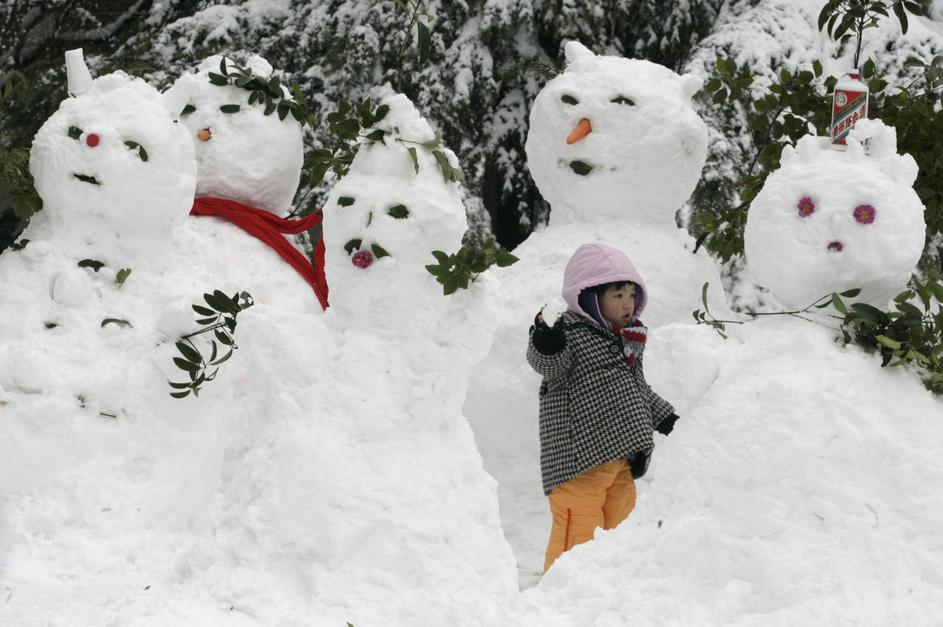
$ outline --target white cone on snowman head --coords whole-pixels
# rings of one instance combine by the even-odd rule
[[[617,218],[674,226],[674,215],[694,190],[706,159],[707,128],[691,105],[691,97],[701,88],[702,80],[694,75],[679,76],[667,68],[647,61],[595,55],[580,43],[571,40],[565,48],[568,63],[565,71],[548,82],[537,96],[531,110],[526,150],[530,171],[541,192],[552,208],[551,224],[592,221]]]
[[[346,318],[358,318],[375,323],[391,319],[417,319],[440,310],[446,303],[441,286],[424,267],[434,262],[431,251],[456,252],[461,246],[467,223],[458,182],[447,182],[430,152],[414,143],[400,143],[396,138],[419,143],[434,139],[435,134],[408,99],[387,89],[380,102],[390,107],[389,114],[376,126],[393,132],[384,142],[364,145],[359,150],[348,172],[333,188],[324,208],[325,267],[330,293],[331,310]],[[457,166],[457,157],[446,148],[444,152],[451,165]],[[418,170],[410,155],[409,148],[415,149]]]
[[[745,250],[748,266],[758,282],[786,307],[804,307],[827,294],[861,287],[862,293],[854,299],[884,308],[889,300],[904,289],[922,253],[925,239],[924,207],[912,186],[919,171],[912,156],[897,154],[896,131],[877,120],[860,120],[850,135],[847,151],[830,150],[828,137],[803,136],[795,149],[785,148],[780,169],[770,175],[752,203],[745,228]],[[862,144],[868,139],[868,151]]]
[[[234,61],[215,55],[204,60],[198,68],[196,85],[187,107],[182,110],[181,119],[189,130],[196,147],[198,166],[197,196],[225,198],[281,215],[289,210],[300,179],[303,162],[303,141],[301,124],[290,114],[281,119],[276,108],[281,99],[271,99],[275,108],[266,115],[266,101],[249,103],[252,92],[234,84],[216,85],[211,82],[211,74],[222,76],[221,65],[229,74],[238,66]],[[259,55],[248,58],[245,68],[254,77],[266,81],[273,76],[273,67]],[[290,100],[292,95],[282,86],[283,99]]]
[[[70,95],[36,133],[30,153],[30,170],[45,207],[31,220],[30,235],[52,239],[67,256],[96,259],[112,266],[159,267],[167,260],[171,231],[185,220],[192,204],[196,172],[193,147],[183,127],[175,122],[178,113],[167,109],[168,100],[144,81],[118,71],[93,80],[79,49],[66,53]]]

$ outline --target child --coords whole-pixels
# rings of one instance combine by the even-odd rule
[[[653,446],[653,428],[667,436],[678,418],[671,405],[651,390],[643,375],[642,358],[647,330],[638,317],[647,303],[646,285],[626,255],[610,247],[595,243],[579,246],[565,268],[563,295],[569,308],[551,328],[547,326],[539,312],[530,333],[527,361],[544,378],[540,388],[540,416],[541,464],[544,492],[548,495],[553,521],[544,567],[545,572],[560,554],[576,544],[591,540],[597,527],[613,529],[634,509],[636,498],[634,480],[646,472]]]

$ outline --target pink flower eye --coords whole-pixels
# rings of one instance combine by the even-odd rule
[[[806,217],[814,213],[815,209],[815,204],[810,197],[804,197],[799,200],[797,205],[798,211],[800,217]]]
[[[876,215],[876,211],[874,207],[870,205],[860,205],[855,208],[853,214],[857,222],[861,224],[871,224],[874,220]]]

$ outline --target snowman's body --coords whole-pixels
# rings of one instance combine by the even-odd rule
[[[675,216],[696,185],[706,157],[707,129],[691,105],[691,96],[700,88],[701,80],[691,75],[681,76],[651,62],[596,56],[575,41],[567,45],[568,69],[547,83],[532,106],[527,144],[528,164],[541,192],[551,205],[550,225],[532,235],[513,252],[521,261],[493,272],[500,286],[496,301],[495,338],[492,351],[473,373],[466,410],[481,442],[487,469],[499,480],[506,528],[522,530],[513,539],[524,577],[535,577],[543,548],[530,530],[542,527],[547,514],[540,487],[537,425],[539,377],[523,361],[528,328],[543,305],[559,301],[565,264],[579,245],[593,241],[607,244],[629,255],[648,285],[648,303],[643,321],[651,328],[688,320],[693,310],[701,307],[701,289],[704,283],[711,283],[711,310],[726,312],[719,276],[713,261],[703,249],[694,254],[694,240],[676,225]],[[522,526],[517,518],[524,516],[529,520]],[[525,509],[511,504],[527,502]]]
[[[265,116],[265,103],[248,103],[252,92],[232,84],[216,85],[211,82],[209,74],[220,74],[221,65],[230,73],[236,66],[234,61],[213,55],[201,63],[194,80],[189,75],[180,80],[193,83],[190,98],[180,117],[195,145],[198,175],[196,196],[225,199],[282,216],[288,212],[300,178],[303,159],[302,125],[290,115],[281,120],[275,112]],[[178,236],[180,249],[186,262],[198,267],[225,292],[248,291],[258,304],[298,313],[319,313],[321,309],[312,289],[299,274],[269,246],[226,219],[212,216],[193,216]],[[263,59],[255,55],[248,59],[246,70],[263,79],[271,78],[274,69]],[[238,106],[238,111],[227,112],[231,106]]]
[[[831,150],[827,138],[802,137],[796,149],[786,148],[780,169],[771,174],[751,206],[744,235],[747,262],[755,278],[787,307],[804,307],[831,293],[860,287],[863,292],[855,299],[884,309],[891,298],[904,290],[925,246],[924,207],[912,186],[917,174],[917,165],[909,155],[897,155],[895,130],[870,119],[855,126],[847,151]],[[868,153],[860,143],[870,137]]]
[[[418,175],[401,138],[421,142],[435,135],[405,96],[384,95],[382,102],[391,108],[380,127],[397,130],[382,143],[362,146],[347,175],[336,184],[325,206],[326,267],[332,288],[331,305],[323,317],[313,318],[304,341],[306,359],[288,354],[283,362],[293,401],[281,404],[289,413],[275,417],[236,468],[235,479],[223,496],[216,536],[203,557],[195,553],[190,566],[224,598],[240,598],[245,609],[267,624],[317,617],[326,622],[392,622],[406,624],[500,622],[516,595],[513,559],[501,533],[493,484],[482,468],[472,433],[462,414],[468,372],[488,347],[487,328],[481,323],[481,289],[447,298],[425,267],[433,249],[457,250],[467,225],[457,184],[446,184],[433,157],[420,148]],[[219,573],[220,554],[234,566]],[[432,589],[420,607],[414,601]]]

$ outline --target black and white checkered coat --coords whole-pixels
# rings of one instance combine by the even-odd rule
[[[674,411],[671,405],[652,390],[644,379],[641,353],[633,365],[626,364],[621,338],[577,313],[568,310],[559,318],[567,341],[562,351],[546,356],[535,349],[532,329],[527,354],[528,363],[544,378],[540,390],[539,414],[543,487],[546,495],[558,485],[597,465],[624,458],[635,452],[650,452],[653,446],[653,428]]]

